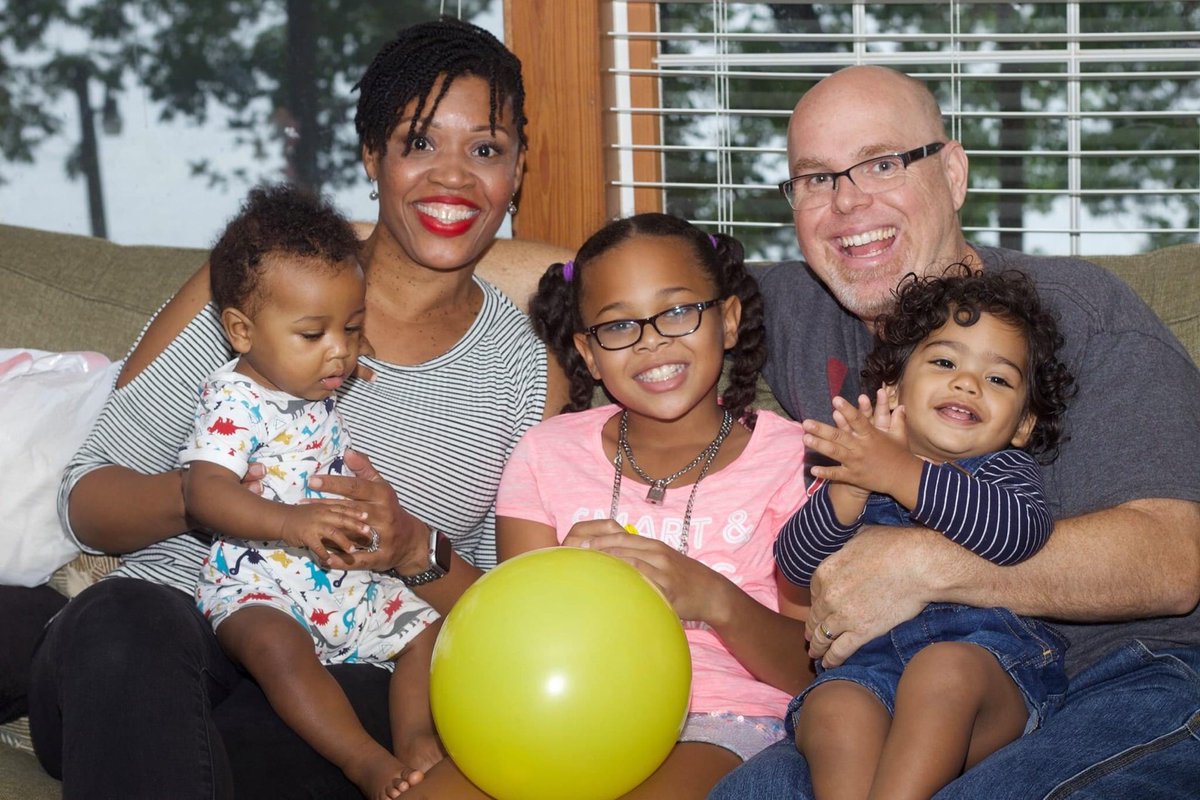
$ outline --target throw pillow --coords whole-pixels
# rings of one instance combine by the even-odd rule
[[[53,572],[79,554],[78,546],[60,525],[57,513],[57,494],[64,467],[84,440],[115,381],[120,365],[97,353],[49,353],[39,350],[0,350],[0,485],[5,486],[0,498],[0,584],[31,587],[45,583]]]

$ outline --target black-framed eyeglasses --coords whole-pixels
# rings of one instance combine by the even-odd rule
[[[584,333],[593,337],[604,350],[620,350],[634,346],[643,338],[645,325],[650,324],[662,336],[673,338],[686,336],[696,331],[701,324],[703,312],[721,302],[720,297],[712,300],[674,306],[649,317],[640,319],[623,319],[604,322],[585,329]]]
[[[907,167],[916,161],[939,152],[946,144],[941,142],[935,142],[905,152],[889,154],[866,160],[839,172],[816,172],[793,177],[779,184],[779,189],[793,210],[817,208],[830,203],[836,190],[838,178],[846,177],[861,191],[867,194],[877,194],[904,185]]]

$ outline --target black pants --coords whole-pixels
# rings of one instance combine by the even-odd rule
[[[318,755],[276,716],[259,687],[224,655],[210,626],[187,594],[141,580],[116,578],[100,581],[72,600],[47,629],[35,653],[29,701],[31,730],[38,758],[49,773],[63,780],[64,800],[76,798],[204,798],[361,798],[359,792],[336,767]],[[367,730],[390,750],[387,672],[371,665],[341,665],[331,668]]]
[[[67,602],[65,597],[47,586],[28,587],[0,586],[0,642],[4,643],[0,650],[0,722],[7,722],[28,714],[27,700],[33,651],[44,626]]]

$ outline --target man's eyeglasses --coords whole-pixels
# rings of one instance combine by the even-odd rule
[[[877,194],[904,185],[907,167],[914,162],[938,152],[944,147],[944,143],[935,142],[906,152],[884,155],[861,162],[839,172],[816,172],[793,177],[779,184],[779,189],[792,208],[796,210],[822,207],[830,203],[836,190],[838,178],[846,177],[861,191],[867,194]]]
[[[645,325],[650,324],[662,336],[673,338],[686,336],[696,331],[701,324],[703,312],[721,302],[720,298],[707,301],[674,306],[647,318],[615,320],[595,325],[585,329],[584,333],[595,338],[600,347],[606,350],[620,350],[634,346],[643,338]]]

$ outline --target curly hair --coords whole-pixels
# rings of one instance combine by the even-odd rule
[[[766,357],[763,305],[757,282],[745,269],[743,246],[735,238],[722,234],[708,234],[681,218],[659,213],[644,213],[611,222],[591,236],[583,245],[572,263],[570,280],[564,277],[564,263],[553,264],[541,277],[537,291],[530,303],[530,313],[535,331],[559,360],[570,382],[569,399],[562,411],[579,411],[590,405],[596,383],[574,345],[574,334],[584,329],[579,305],[581,284],[591,261],[624,241],[639,236],[675,237],[689,245],[697,263],[716,285],[720,297],[738,296],[742,309],[737,342],[728,354],[728,383],[721,395],[723,406],[750,427],[754,425],[754,412],[749,408],[755,397],[757,377]]]
[[[415,100],[417,105],[405,140],[404,155],[408,154],[415,140],[425,134],[451,84],[459,76],[470,75],[487,80],[490,90],[489,122],[494,136],[499,112],[506,102],[511,104],[512,117],[521,149],[527,147],[524,85],[519,59],[489,32],[475,25],[450,17],[443,17],[437,20],[418,24],[400,31],[395,39],[383,46],[353,89],[360,91],[354,124],[362,148],[382,157],[404,109]],[[440,77],[444,78],[435,97],[430,96]]]
[[[1027,343],[1029,372],[1024,411],[1036,415],[1036,423],[1024,449],[1044,463],[1054,461],[1064,440],[1063,417],[1068,403],[1075,393],[1074,377],[1057,356],[1063,342],[1055,315],[1043,306],[1033,281],[1022,272],[1011,270],[995,273],[976,271],[961,263],[950,266],[942,276],[919,277],[909,273],[897,288],[895,308],[876,320],[874,348],[866,360],[862,375],[864,389],[872,396],[882,385],[898,383],[915,348],[950,319],[964,328],[975,324],[985,312],[1015,327]]]
[[[209,254],[211,294],[219,309],[236,308],[248,314],[254,314],[263,299],[260,281],[265,259],[270,255],[288,255],[312,259],[327,263],[331,272],[340,271],[348,262],[355,263],[359,242],[352,225],[329,201],[300,187],[284,184],[258,186],[250,191],[239,212],[228,224]]]

